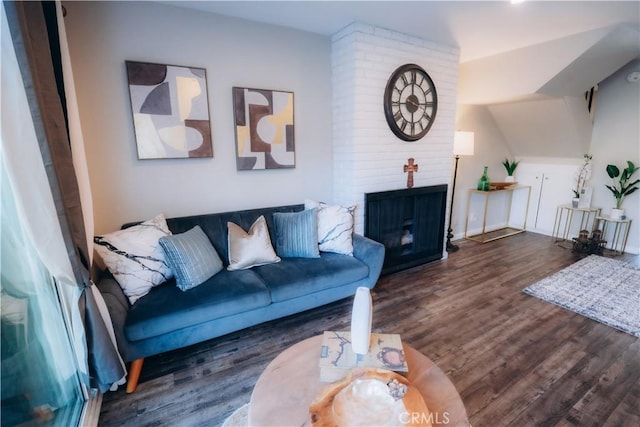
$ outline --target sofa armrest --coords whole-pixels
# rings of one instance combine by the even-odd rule
[[[380,275],[383,266],[385,254],[385,248],[383,244],[358,234],[353,234],[353,242],[354,256],[368,265],[369,269],[369,273],[367,285],[370,289],[374,287]]]
[[[130,308],[130,304],[116,280],[109,274],[104,274],[96,285],[103,297],[111,318],[113,328],[121,357],[126,361],[131,361],[126,355],[131,354],[129,341],[127,340],[124,332],[124,328],[128,312]]]

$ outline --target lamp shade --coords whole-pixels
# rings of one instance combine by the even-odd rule
[[[459,131],[454,133],[454,137],[453,154],[456,155],[469,155],[469,156],[474,154],[474,133],[467,131]]]

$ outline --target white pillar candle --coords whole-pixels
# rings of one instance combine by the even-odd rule
[[[367,354],[369,349],[372,319],[372,300],[369,288],[365,287],[358,287],[355,295],[352,309],[351,330],[351,342],[354,353],[359,354]]]

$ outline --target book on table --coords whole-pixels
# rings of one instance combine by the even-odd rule
[[[324,331],[319,361],[320,371],[320,381],[325,382],[332,382],[342,380],[353,368],[381,368],[401,373],[408,372],[408,368],[399,334],[389,334],[371,333],[369,351],[365,356],[354,353],[351,345],[350,332],[344,332]]]

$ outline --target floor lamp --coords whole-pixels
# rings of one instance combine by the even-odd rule
[[[455,160],[454,174],[453,179],[451,199],[449,214],[449,222],[446,246],[446,250],[449,252],[456,252],[460,247],[451,243],[451,238],[453,238],[452,227],[452,216],[456,182],[458,165],[458,162],[461,155],[474,155],[474,132],[461,132],[455,132],[454,139],[453,152]]]

